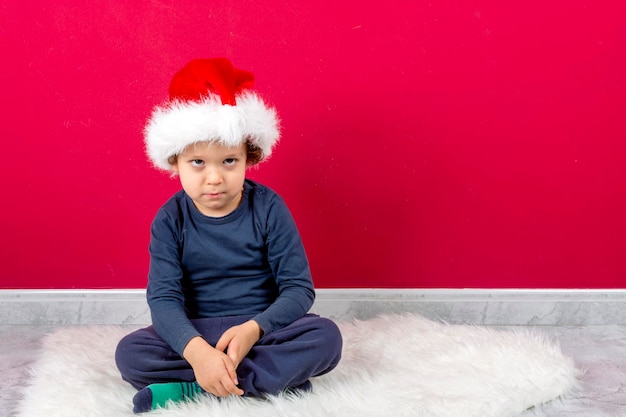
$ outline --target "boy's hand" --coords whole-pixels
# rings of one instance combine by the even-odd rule
[[[250,320],[240,325],[235,326],[227,330],[221,337],[216,344],[216,348],[218,351],[225,352],[236,368],[240,364],[243,359],[249,352],[254,345],[262,336],[262,330],[258,324],[253,320]]]
[[[223,352],[216,349],[211,346],[201,337],[195,337],[188,343],[183,352],[183,356],[192,366],[197,381],[204,390],[214,395],[221,397],[232,395],[242,396],[245,392],[237,387],[238,382],[235,370],[236,366],[231,359]]]

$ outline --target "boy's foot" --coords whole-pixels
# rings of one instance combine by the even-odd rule
[[[197,382],[174,382],[170,383],[164,383],[152,384],[137,392],[133,399],[134,406],[133,413],[142,413],[163,407],[167,404],[168,401],[177,402],[186,401],[191,399],[204,392]]]

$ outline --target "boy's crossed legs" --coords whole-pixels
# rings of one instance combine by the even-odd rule
[[[265,394],[276,394],[290,388],[310,388],[309,378],[327,373],[337,365],[341,356],[342,338],[336,324],[329,320],[315,315],[307,315],[282,329],[262,336],[237,368],[237,378],[245,396],[261,396]],[[116,351],[116,361],[123,379],[139,390],[134,399],[136,413],[162,406],[168,401],[179,401],[192,398],[202,391],[197,383],[191,365],[168,346],[156,333],[151,326],[132,333],[121,340]],[[193,324],[209,344],[215,345],[223,332],[252,318],[252,316],[212,318],[192,320]]]

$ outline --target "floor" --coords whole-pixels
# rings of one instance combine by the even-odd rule
[[[610,325],[575,327],[541,326],[533,328],[559,342],[563,352],[574,359],[579,368],[585,370],[580,391],[568,398],[554,401],[539,409],[527,410],[522,417],[626,417],[626,326]],[[46,334],[59,327],[51,325],[0,325],[0,416],[7,417],[13,416],[20,393],[27,384],[29,367],[36,359],[40,340]]]

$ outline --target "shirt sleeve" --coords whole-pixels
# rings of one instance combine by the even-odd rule
[[[149,249],[150,255],[150,266],[147,290],[147,298],[155,331],[182,357],[182,353],[186,345],[192,338],[200,335],[188,318],[185,311],[184,295],[182,289],[182,274],[179,238],[175,219],[168,215],[166,211],[160,210],[157,214],[151,226],[151,236]]]
[[[278,330],[290,324],[305,315],[314,303],[315,292],[308,261],[300,235],[294,220],[282,198],[274,193],[270,201],[267,216],[267,240],[266,240],[268,260],[278,288],[278,297],[266,310],[253,318],[260,326],[265,334]]]

